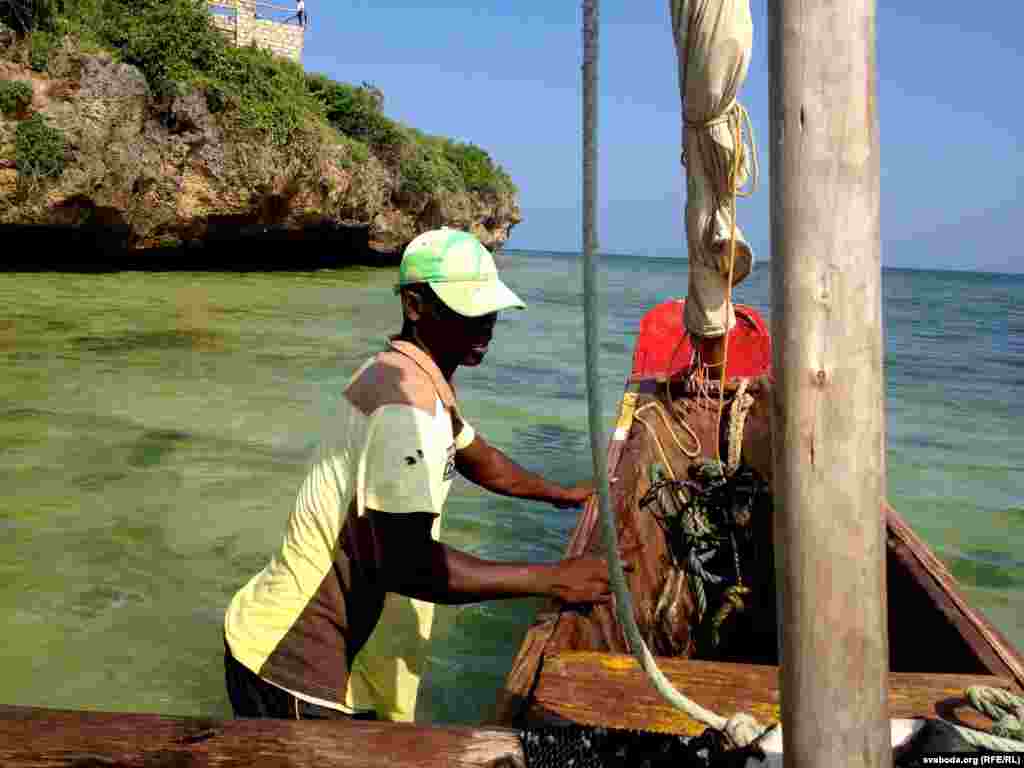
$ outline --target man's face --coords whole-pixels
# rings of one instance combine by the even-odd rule
[[[498,316],[497,312],[477,317],[467,317],[457,313],[435,297],[423,295],[421,301],[422,312],[416,322],[417,332],[433,353],[450,365],[476,366],[481,363],[488,349]]]
[[[492,338],[498,315],[496,312],[477,317],[469,317],[461,315],[452,310],[439,300],[430,300],[430,313],[436,340],[444,351],[445,357],[459,365],[476,366],[482,362]]]

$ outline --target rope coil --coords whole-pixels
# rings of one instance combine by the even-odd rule
[[[1024,697],[1012,693],[1003,689],[980,685],[969,687],[966,692],[967,699],[975,709],[995,721],[990,733],[949,723],[969,744],[982,749],[1005,752],[1024,753]]]

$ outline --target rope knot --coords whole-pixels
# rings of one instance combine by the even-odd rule
[[[686,118],[684,112],[683,121],[685,127],[692,130],[708,129],[715,126],[729,122],[733,115],[739,105],[737,101],[733,100],[722,112],[717,115],[706,120],[696,120],[692,121]]]
[[[723,730],[734,746],[738,748],[743,748],[749,746],[762,736],[767,730],[752,716],[746,713],[741,712],[733,715],[726,723]]]

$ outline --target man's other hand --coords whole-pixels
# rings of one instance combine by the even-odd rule
[[[559,562],[554,569],[549,587],[549,595],[565,603],[608,603],[612,596],[612,588],[609,582],[608,565],[606,558],[590,556],[579,556],[565,559]],[[632,566],[624,563],[624,571],[632,571]]]
[[[554,506],[560,509],[572,508],[582,506],[595,491],[594,486],[592,482],[586,482],[566,489],[555,499],[551,502]]]

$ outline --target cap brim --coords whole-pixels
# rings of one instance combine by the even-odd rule
[[[476,317],[511,308],[526,309],[526,304],[500,280],[487,280],[485,281],[467,281],[431,282],[430,286],[438,297],[450,308],[459,314],[470,317]]]

